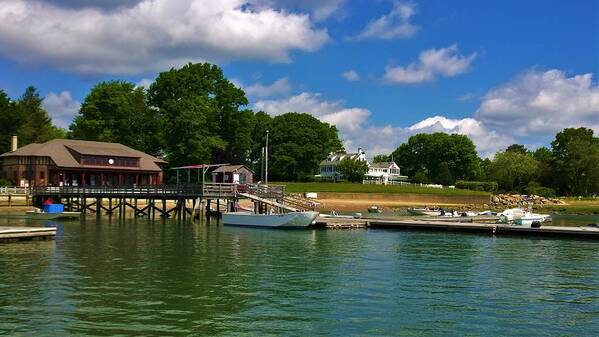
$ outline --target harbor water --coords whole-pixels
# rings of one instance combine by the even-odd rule
[[[591,240],[505,237],[437,232],[370,230],[276,230],[156,221],[141,219],[124,221],[89,218],[82,222],[27,222],[23,220],[1,220],[0,225],[58,226],[57,240],[0,245],[0,336],[107,336],[111,335],[176,336],[537,336],[599,336],[599,242]]]

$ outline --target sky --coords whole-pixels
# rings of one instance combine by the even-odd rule
[[[438,131],[468,135],[474,142],[480,155],[488,157],[514,143],[521,143],[532,149],[549,144],[557,132],[566,127],[584,126],[599,131],[599,0],[455,1],[431,0],[140,0],[0,0],[0,88],[16,100],[30,84],[36,86],[44,97],[44,105],[57,125],[67,127],[92,87],[100,81],[125,80],[147,87],[160,72],[191,62],[210,62],[218,64],[230,80],[245,90],[250,102],[249,108],[276,115],[292,111],[309,113],[323,121],[336,125],[347,151],[364,148],[370,157],[380,153],[389,153],[413,134]]]

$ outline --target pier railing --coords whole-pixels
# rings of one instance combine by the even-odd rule
[[[34,187],[32,191],[34,196],[83,196],[104,197],[108,198],[112,196],[117,197],[135,197],[139,198],[150,197],[154,198],[167,197],[233,197],[237,194],[236,184],[221,184],[209,183],[203,184],[158,185],[122,186],[56,186]]]
[[[1,186],[0,189],[0,194],[4,195],[11,194],[20,194],[24,195],[28,194],[29,189],[25,187],[19,187],[5,186]]]

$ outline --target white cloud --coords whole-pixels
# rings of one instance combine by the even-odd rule
[[[287,77],[284,77],[277,80],[269,85],[264,85],[260,83],[256,83],[252,85],[243,88],[248,96],[253,96],[262,98],[274,96],[283,94],[287,94],[292,90],[292,86]],[[239,81],[235,84],[241,87],[243,87]]]
[[[416,6],[412,3],[403,2],[395,0],[393,8],[388,14],[384,15],[377,19],[369,22],[366,26],[357,36],[350,38],[350,40],[379,39],[384,39],[407,38],[412,36],[417,32],[418,27],[409,21],[416,12]]]
[[[473,93],[469,92],[464,94],[459,97],[458,98],[459,101],[466,102],[471,101],[476,98],[476,95]]]
[[[341,75],[342,77],[349,81],[358,81],[360,78],[359,74],[354,70],[352,70],[354,69],[343,72]]]
[[[150,85],[155,81],[152,79],[142,78],[144,79],[142,79],[136,83],[136,87],[141,87],[145,89],[149,89]]]
[[[304,0],[300,1],[294,0],[249,0],[249,2],[258,8],[265,7],[269,7],[285,10],[305,10],[310,12],[315,21],[319,21],[324,20],[340,10],[346,2],[346,0]]]
[[[242,59],[265,60],[275,62],[290,62],[290,52],[297,50],[309,52],[316,50],[329,40],[327,30],[315,28],[308,14],[299,14],[267,8],[254,9],[243,0],[143,0],[131,6],[105,10],[93,7],[69,8],[39,1],[3,0],[0,10],[0,54],[19,62],[33,64],[47,64],[64,70],[89,74],[120,73],[135,73],[168,69],[192,61],[221,61]]]
[[[530,71],[500,86],[489,91],[484,97],[475,115],[477,119],[494,128],[502,130],[507,133],[520,136],[535,135],[551,136],[563,128],[584,126],[593,128],[599,132],[599,86],[593,82],[592,73],[569,76],[560,70],[553,69],[546,71]]]
[[[81,103],[73,99],[69,91],[63,91],[58,94],[51,92],[43,99],[43,108],[49,113],[54,125],[61,127],[66,128],[72,123],[73,118],[80,108]]]
[[[435,49],[431,49],[421,52],[417,62],[412,63],[407,66],[387,67],[384,75],[384,79],[387,83],[396,84],[412,84],[426,82],[434,80],[437,76],[448,77],[453,77],[468,71],[472,63],[476,57],[476,52],[467,56],[458,54],[458,46],[455,44],[445,48]]]
[[[361,147],[365,149],[370,156],[381,153],[390,153],[411,136],[418,133],[425,133],[442,132],[468,135],[475,144],[480,155],[487,157],[513,143],[514,139],[489,129],[482,123],[472,118],[452,119],[440,116],[428,118],[409,127],[403,127],[388,125],[377,125],[368,120],[371,114],[369,110],[355,107],[351,108],[345,107],[343,101],[325,101],[320,94],[305,93],[278,100],[265,100],[257,102],[253,107],[257,110],[262,110],[274,116],[288,112],[302,112],[311,114],[323,121],[337,126],[346,149],[351,150]]]

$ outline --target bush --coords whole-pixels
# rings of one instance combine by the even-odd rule
[[[0,186],[14,186],[13,182],[11,180],[5,179],[0,179]]]
[[[542,186],[540,183],[533,181],[528,184],[526,190],[529,195],[536,195],[548,198],[556,197],[556,193],[554,189]]]
[[[429,184],[430,182],[430,180],[425,172],[421,171],[420,171],[416,173],[415,174],[412,179],[412,182],[418,184]]]
[[[496,192],[498,188],[498,186],[497,182],[491,181],[493,182],[470,181],[466,181],[460,180],[455,183],[455,186],[458,188],[470,190],[490,192]]]

